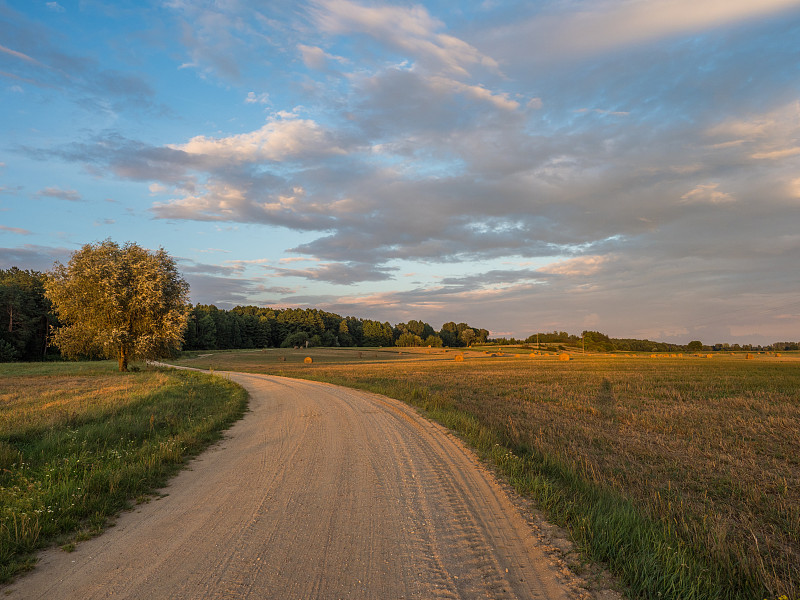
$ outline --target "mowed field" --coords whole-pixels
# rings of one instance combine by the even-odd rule
[[[198,453],[219,437],[221,431],[244,413],[247,397],[243,389],[227,381],[199,373],[146,369],[140,372],[118,373],[114,362],[0,364],[0,583],[33,564],[33,551],[57,542],[70,551],[76,542],[102,532],[108,518],[164,484],[188,457]]]
[[[800,359],[795,355],[744,354],[684,355],[572,355],[568,362],[553,353],[532,355],[529,350],[503,348],[462,351],[437,349],[318,349],[312,348],[189,354],[178,363],[203,368],[264,373],[319,380],[370,390],[410,402],[461,434],[521,492],[533,498],[554,522],[567,527],[588,558],[605,561],[637,598],[800,598]]]

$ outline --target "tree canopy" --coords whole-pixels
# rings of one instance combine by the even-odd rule
[[[35,271],[23,270],[13,267],[6,270],[0,268],[0,363],[15,360],[43,360],[47,348],[49,328],[53,321],[50,313],[52,308],[44,295],[44,274]]]
[[[45,283],[46,294],[63,325],[55,333],[54,342],[66,357],[98,355],[117,359],[120,371],[126,371],[131,360],[163,357],[180,348],[188,314],[188,285],[177,270],[175,262],[164,250],[150,251],[130,241],[122,246],[110,240],[85,245],[73,254],[67,266],[57,262]]]

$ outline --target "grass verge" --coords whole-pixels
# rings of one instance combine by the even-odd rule
[[[35,550],[57,543],[70,551],[76,542],[94,536],[107,524],[107,519],[163,485],[190,458],[221,437],[221,432],[244,414],[247,401],[246,391],[229,381],[197,373],[171,370],[145,370],[141,372],[117,373],[113,363],[87,363],[23,364],[0,365],[0,583],[33,566]]]

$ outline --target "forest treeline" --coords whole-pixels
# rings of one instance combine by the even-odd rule
[[[465,323],[447,322],[437,331],[427,323],[415,320],[397,324],[353,317],[347,317],[317,309],[279,309],[251,306],[238,306],[230,310],[220,309],[213,305],[195,305],[190,312],[183,349],[188,350],[316,346],[405,346],[460,347],[486,342],[489,334],[488,330],[472,327]]]
[[[238,306],[229,310],[198,304],[190,308],[183,344],[183,350],[248,349],[275,347],[338,346],[402,346],[463,347],[478,343],[541,345],[584,348],[590,352],[624,351],[635,352],[678,352],[700,350],[759,350],[762,346],[718,344],[706,346],[698,342],[682,345],[634,339],[616,339],[595,331],[584,331],[580,336],[561,331],[534,334],[523,340],[508,338],[490,339],[488,330],[463,323],[447,322],[437,331],[428,323],[416,320],[396,324],[336,314],[317,309],[281,309],[252,306]],[[42,360],[59,352],[51,344],[52,334],[60,324],[44,292],[45,273],[13,268],[0,270],[0,362]],[[798,347],[797,342],[781,342],[770,346],[775,350],[792,350]]]
[[[279,309],[251,306],[239,306],[229,310],[198,304],[190,308],[183,344],[183,350],[238,349],[305,346],[403,346],[462,347],[487,341],[489,331],[463,323],[447,322],[437,331],[430,324],[415,320],[396,324],[335,314],[317,309]],[[13,267],[6,270],[0,268],[0,362],[42,360],[49,354],[58,354],[50,342],[53,333],[60,325],[50,302],[45,296],[44,284],[45,274]]]

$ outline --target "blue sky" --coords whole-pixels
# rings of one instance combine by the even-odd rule
[[[348,0],[250,1],[0,0],[0,266],[46,270],[84,244],[108,238],[164,248],[177,259],[197,303],[312,307],[398,323],[415,317],[438,327],[450,319],[521,338],[536,331],[597,329],[613,336],[678,341],[767,343],[800,339],[800,0],[573,0],[391,3]]]

